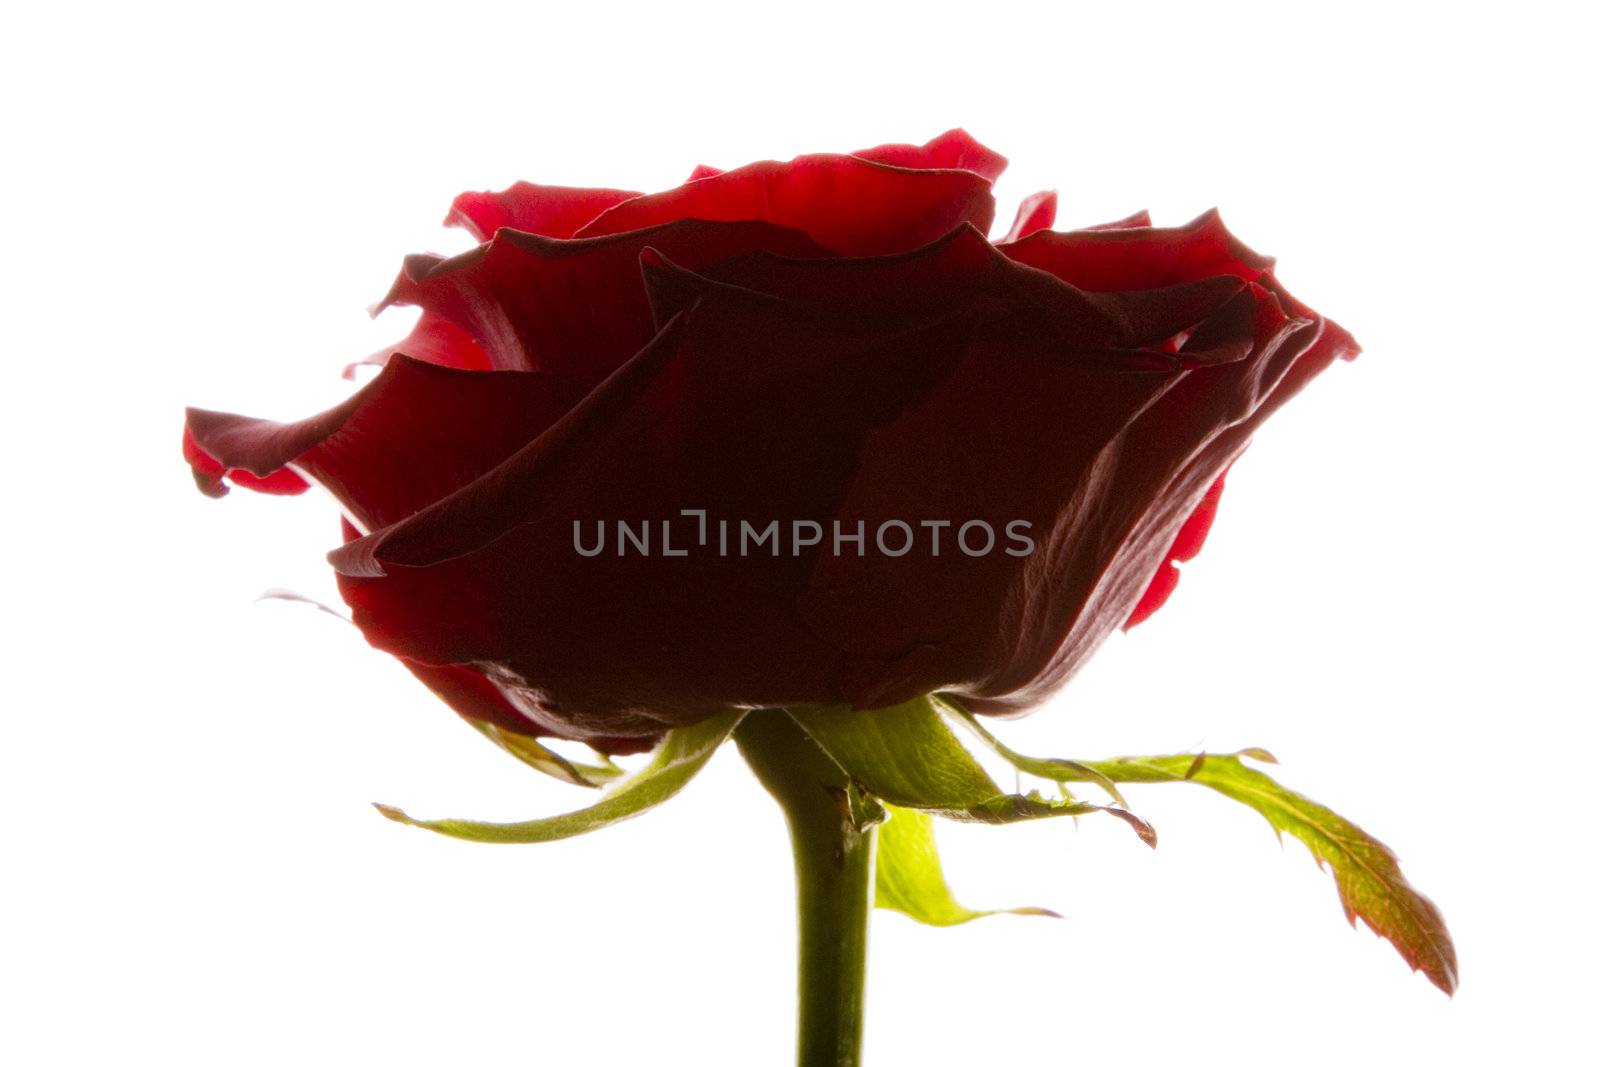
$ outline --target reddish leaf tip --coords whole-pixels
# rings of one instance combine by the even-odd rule
[[[1105,807],[1103,810],[1127,823],[1147,846],[1153,849],[1157,847],[1158,840],[1155,828],[1145,820],[1125,809],[1116,807]]]

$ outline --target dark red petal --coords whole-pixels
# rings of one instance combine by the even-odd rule
[[[1250,405],[1249,391],[1233,389],[1259,361],[1247,358],[1174,376],[1097,374],[1028,344],[1037,331],[1020,336],[991,336],[957,365],[950,379],[920,405],[867,438],[851,491],[834,515],[873,529],[891,521],[949,522],[941,555],[926,545],[904,559],[821,557],[805,599],[809,626],[839,638],[853,653],[841,684],[848,699],[859,706],[889,704],[934,687],[956,692],[988,711],[1030,706],[1058,686],[1129,613],[1160,561],[1143,557],[1115,568],[1145,509],[1153,506],[1198,447]],[[997,552],[973,558],[955,550],[960,523],[985,520],[1001,539],[1016,520],[1037,549],[1018,558]],[[1294,322],[1279,314],[1280,326],[1256,354],[1249,343],[1257,324],[1254,314],[1238,315],[1236,297],[1227,297],[1212,309],[1239,337],[1225,339],[1209,319],[1194,330],[1211,334],[1218,348],[1244,341],[1249,356],[1264,356]],[[1175,411],[1166,399],[1203,374],[1216,386]],[[1258,289],[1248,294],[1247,305],[1272,298]],[[1137,571],[1138,587],[1124,589],[1129,571]],[[1138,440],[1130,440],[1143,427],[1156,428]]]
[[[489,723],[503,730],[529,737],[543,736],[536,723],[520,713],[502,691],[479,670],[461,666],[431,666],[401,657],[396,657],[402,665],[461,717],[468,720]],[[347,543],[361,536],[361,532],[346,518],[341,518],[342,539]],[[318,604],[325,611],[333,610]]]
[[[725,172],[721,169],[703,164],[698,164],[694,169],[686,180],[690,182],[696,181],[704,178],[717,176]]]
[[[570,379],[578,388],[590,388],[607,376],[647,343],[656,330],[640,279],[638,259],[644,247],[655,247],[696,267],[763,248],[799,257],[830,254],[798,231],[760,222],[712,222],[688,219],[638,231],[581,240],[557,240],[506,230],[485,245],[455,258],[410,256],[383,304],[417,304],[430,317],[450,322],[478,341],[490,364],[500,370],[547,370]]]
[[[569,238],[587,223],[609,208],[641,194],[620,190],[565,187],[519,182],[500,192],[465,192],[456,197],[445,220],[446,225],[461,226],[481,241],[490,239],[502,227],[554,238]]]
[[[1228,232],[1218,214],[1211,210],[1183,227],[1167,228],[1140,227],[1068,231],[1041,231],[1002,248],[1011,258],[1046,271],[1075,286],[1094,291],[1129,290],[1165,286],[1226,273],[1252,282],[1272,266],[1273,260],[1250,250]]]
[[[1049,229],[1054,223],[1057,210],[1057,195],[1054,190],[1035,193],[1024,199],[1018,208],[1014,223],[1003,241],[1010,242],[1019,240],[1037,231]]]
[[[489,723],[506,730],[532,737],[542,736],[533,722],[521,714],[490,680],[481,673],[466,667],[452,666],[430,666],[400,657],[400,662],[416,677],[463,718]]]
[[[268,494],[293,495],[304,492],[310,485],[292,470],[272,470],[265,476],[259,476],[247,470],[229,468],[206,451],[196,439],[186,418],[182,441],[182,454],[190,466],[195,482],[200,491],[209,496],[220,497],[227,494],[229,486],[223,481],[224,475],[238,485]]]
[[[995,556],[880,560],[822,557],[812,580],[806,620],[817,632],[848,635],[847,645],[858,650],[842,683],[846,696],[860,707],[891,703],[936,685],[957,693],[986,711],[1020,710],[1037,703],[1068,678],[1137,605],[1185,519],[1265,416],[1309,377],[1311,341],[1321,324],[1285,314],[1271,292],[1250,285],[1245,315],[1232,298],[1195,331],[1220,348],[1248,347],[1245,357],[1172,376],[1083,375],[1079,367],[1040,360],[1021,344],[960,362],[952,378],[905,418],[869,437],[858,468],[857,487],[835,514],[873,526],[891,519],[983,518],[998,530],[1010,519],[1028,520],[1038,550],[1020,560]]]
[[[855,441],[874,420],[886,418],[944,367],[952,336],[944,327],[912,333],[886,353],[876,333],[856,338],[809,314],[771,317],[768,297],[713,284],[693,311],[671,320],[661,337],[530,449],[414,519],[342,549],[333,557],[357,622],[378,647],[429,662],[493,664],[495,678],[530,716],[573,737],[646,735],[734,703],[777,705],[832,693],[839,651],[808,631],[786,592],[802,585],[809,558],[785,555],[728,559],[700,551],[683,558],[574,554],[572,523],[656,522],[698,505],[784,521],[825,514],[852,465]]]
[[[1213,524],[1226,477],[1225,470],[1213,484],[1180,529],[1165,559],[1152,577],[1151,583],[1124,625],[1124,629],[1130,629],[1147,619],[1167,601],[1177,584],[1179,577],[1178,562],[1190,560],[1199,552]]]
[[[1121,293],[1085,293],[1085,297],[1118,322],[1118,345],[1154,349],[1181,334],[1188,338],[1175,346],[1177,361],[1184,367],[1210,366],[1243,359],[1252,351],[1248,331],[1254,304],[1246,285],[1232,276],[1220,275],[1162,287]]]
[[[338,572],[349,577],[372,578],[385,576],[390,565],[424,568],[480,549],[521,523],[533,521],[603,441],[609,424],[633,406],[678,351],[682,329],[681,317],[668,323],[657,336],[622,368],[564,414],[548,431],[530,440],[496,469],[490,470],[456,494],[440,499],[405,522],[372,531],[371,535],[344,545],[328,557]]]
[[[813,552],[728,558],[700,551],[681,558],[576,554],[572,527],[624,521],[634,530],[699,506],[735,521],[826,521],[852,501],[914,503],[918,487],[957,512],[1000,481],[1024,516],[1061,506],[1063,440],[1102,440],[1144,409],[1173,379],[1172,374],[1106,374],[1104,368],[1147,370],[1149,353],[1117,347],[1192,326],[1231,304],[1242,282],[1213,278],[1172,293],[1087,294],[1002,257],[969,227],[920,252],[863,261],[804,260],[761,254],[721,263],[707,275],[684,270],[654,251],[645,253],[646,284],[666,324],[660,336],[538,440],[458,493],[331,555],[357,622],[376,646],[426,664],[479,664],[540,728],[577,738],[646,736],[728,705],[886,699],[988,676],[991,630],[1001,629],[1010,559],[998,570],[948,565],[928,583],[905,581],[905,568],[854,567],[819,580],[834,561]],[[936,449],[920,467],[872,445],[891,428],[895,445]],[[936,660],[917,659],[915,649],[961,640]]]
[[[1348,334],[1327,320],[1286,313],[1278,296],[1261,285],[1250,286],[1258,306],[1252,327],[1257,344],[1248,359],[1187,372],[1107,445],[1113,474],[1101,488],[1094,535],[1117,547],[1099,560],[1092,573],[1070,573],[1062,585],[1062,605],[1077,605],[1060,622],[1022,612],[1027,625],[1064,635],[1042,663],[1016,657],[1012,667],[965,692],[981,710],[996,713],[1023,710],[1042,699],[1076,670],[1106,635],[1135,612],[1190,516],[1262,422],[1335,359],[1349,353]],[[1069,540],[1081,540],[1089,531],[1070,531]]]
[[[759,252],[726,260],[702,272],[705,278],[816,306],[818,314],[836,314],[873,321],[894,318],[905,326],[948,317],[953,310],[974,301],[1002,305],[1013,320],[1010,330],[1034,330],[1027,346],[1052,348],[1064,358],[1093,358],[1106,369],[1168,370],[1180,362],[1223,361],[1230,353],[1218,350],[1157,352],[1154,346],[1210,317],[1237,295],[1244,283],[1227,276],[1205,278],[1174,286],[1123,293],[1089,293],[1007,259],[972,226],[962,226],[920,250],[891,256],[810,261]],[[693,286],[675,296],[661,292],[663,276],[648,274],[660,318],[685,308],[697,291]],[[1231,354],[1241,357],[1248,346]]]
[[[948,314],[954,301],[966,301],[984,287],[995,269],[1022,272],[997,256],[981,232],[965,224],[915,250],[888,256],[820,259],[806,259],[761,251],[728,258],[699,270],[657,246],[644,274],[658,320],[669,317],[697,302],[710,282],[763,293],[786,302],[814,305],[819,314],[834,314],[851,323],[864,314],[915,321]]]
[[[508,732],[532,738],[556,736],[520,712],[504,692],[481,672],[470,667],[450,666],[432,666],[401,658],[400,662],[453,710],[466,719],[488,723]],[[651,749],[660,739],[659,732],[638,737],[616,738],[596,735],[588,739],[588,743],[597,750],[613,756],[633,754]]]
[[[308,479],[329,489],[363,531],[394,523],[466,484],[529,442],[562,415],[571,401],[549,376],[519,372],[473,372],[453,370],[402,356],[393,359],[371,383],[333,409],[299,422],[281,423],[197,409],[187,411],[184,448],[203,490],[218,485],[222,472],[238,484],[270,491],[303,491]]]
[[[1260,284],[1274,294],[1280,304],[1290,313],[1299,317],[1319,320],[1322,327],[1312,353],[1308,353],[1308,359],[1314,355],[1320,358],[1327,352],[1333,352],[1332,357],[1348,361],[1357,358],[1362,348],[1349,333],[1333,320],[1324,318],[1285,289],[1270,270],[1261,275]]]
[[[993,220],[994,204],[989,181],[974,171],[906,168],[846,155],[810,155],[785,162],[763,161],[695,181],[666,192],[643,196],[616,205],[579,231],[580,238],[622,233],[690,218],[730,222],[757,220],[802,231],[819,244],[842,255],[859,256],[905,251],[924,245],[965,221],[985,233]]]
[[[979,175],[992,184],[1009,164],[1005,157],[981,144],[963,129],[956,128],[939,135],[923,145],[888,144],[852,153],[858,157],[903,168],[920,169],[963,169]]]

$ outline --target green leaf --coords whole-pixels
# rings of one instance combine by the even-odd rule
[[[697,724],[668,732],[649,764],[621,782],[595,805],[574,812],[519,823],[503,824],[454,819],[427,821],[413,819],[397,808],[380,804],[374,806],[388,819],[461,839],[495,843],[533,843],[557,840],[593,831],[638,815],[675,795],[697,774],[746,713],[742,710],[727,712]]]
[[[1266,774],[1245,765],[1237,755],[1182,755],[1087,762],[1083,765],[1120,783],[1188,781],[1206,786],[1258,811],[1278,833],[1287,833],[1304,843],[1320,866],[1331,867],[1345,915],[1353,926],[1359,916],[1380,936],[1390,941],[1413,970],[1420,970],[1442,991],[1453,994],[1458,980],[1456,952],[1439,909],[1405,880],[1394,853],[1359,827],[1321,805],[1282,786]],[[1249,748],[1243,752],[1258,759],[1269,754]]]
[[[1038,794],[1005,794],[954,735],[931,699],[923,697],[892,707],[863,711],[837,706],[791,707],[788,712],[807,734],[865,790],[893,806],[917,809],[960,821],[1007,823],[1037,818],[1105,812],[1125,821],[1153,848],[1156,834],[1147,824],[1123,809],[1044,797]]]
[[[941,708],[976,735],[985,745],[1020,771],[1061,783],[1089,781],[1103,789],[1119,807],[1127,808],[1127,804],[1111,779],[1081,762],[1067,759],[1033,757],[1024,755],[1008,747],[982,725],[976,716],[949,699],[935,696],[931,699]]]
[[[1046,909],[1029,907],[978,911],[966,908],[955,899],[945,879],[936,846],[932,818],[916,809],[890,807],[888,820],[879,828],[875,899],[876,907],[900,912],[919,922],[936,926],[958,925],[984,916],[1002,913],[1059,917],[1057,913]]]
[[[591,765],[572,761],[540,743],[537,739],[501,729],[492,724],[475,720],[467,720],[473,727],[500,747],[526,764],[544,773],[567,783],[596,789],[623,775],[625,771],[608,760],[603,765]]]

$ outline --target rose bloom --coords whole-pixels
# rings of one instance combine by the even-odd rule
[[[191,408],[182,446],[201,490],[221,496],[225,481],[276,494],[322,485],[344,508],[344,543],[329,555],[357,626],[464,716],[521,734],[581,740],[613,754],[648,748],[664,731],[728,708],[840,703],[871,710],[938,690],[992,715],[1026,711],[1064,683],[1110,633],[1159,609],[1211,526],[1224,474],[1262,421],[1334,360],[1359,351],[1347,333],[1286,293],[1263,258],[1232,238],[1214,212],[1180,227],[1154,228],[1145,214],[1091,229],[1054,232],[1055,195],[1028,197],[1004,240],[988,240],[1002,158],[958,129],[926,143],[696,172],[682,186],[656,194],[524,184],[457,198],[447,219],[483,242],[458,257],[410,256],[384,302],[423,309],[410,337],[375,357],[377,376],[337,408],[289,425]],[[574,550],[574,529],[674,526],[674,540],[696,531],[684,509],[751,524],[816,522],[829,532],[818,544],[724,554],[690,544],[686,554]],[[947,527],[937,553],[926,522],[1025,523],[1033,552],[966,554]],[[919,534],[904,555],[879,552],[871,532],[898,520]],[[834,525],[868,531],[865,550],[834,550]]]

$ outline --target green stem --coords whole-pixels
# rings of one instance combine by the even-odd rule
[[[868,920],[872,903],[875,827],[858,828],[852,816],[846,774],[782,711],[772,710],[751,712],[734,734],[743,756],[783,810],[790,832],[797,884],[799,931],[799,975],[798,1067],[859,1067],[861,1055]]]

